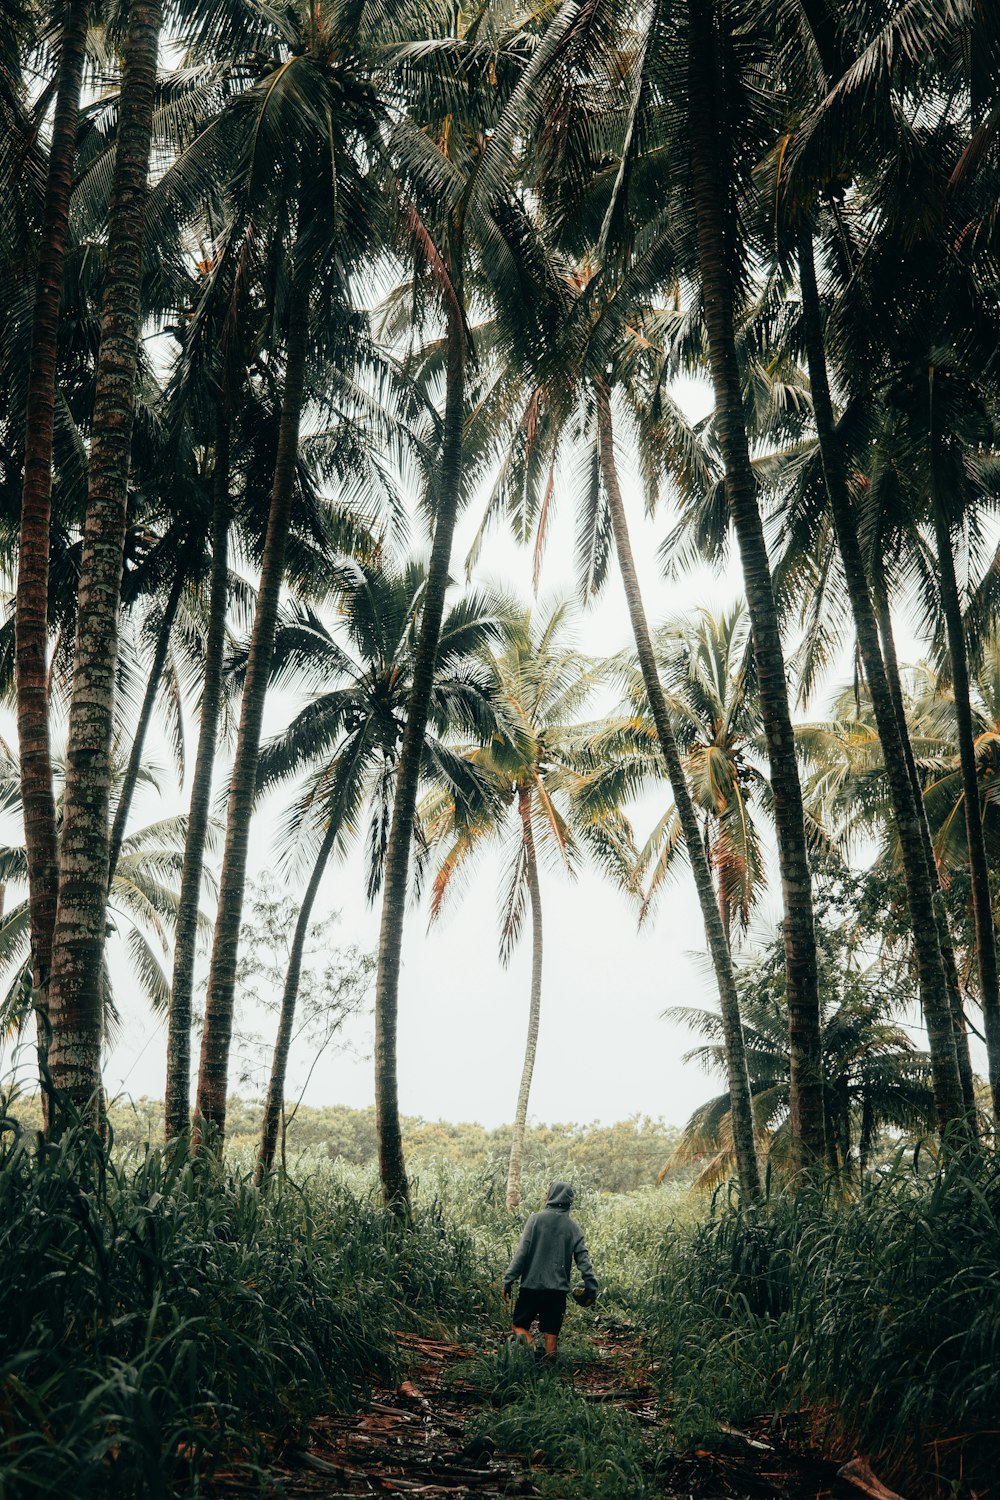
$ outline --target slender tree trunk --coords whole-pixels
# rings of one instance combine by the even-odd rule
[[[143,207],[146,197],[161,15],[160,3],[132,0],[129,12],[116,153],[89,470],[89,489],[80,571],[58,896],[49,998],[53,1034],[49,1061],[53,1088],[95,1121],[99,1097],[109,836],[108,818],[118,624],[141,305]]]
[[[279,1023],[263,1117],[261,1139],[255,1176],[256,1185],[260,1187],[272,1168],[284,1105],[286,1075],[293,1032],[303,955],[313,908],[325,868],[336,843],[338,827],[332,822],[325,834],[299,910],[290,950],[280,1010]]]
[[[385,861],[375,1000],[375,1068],[376,1116],[380,1175],[385,1202],[403,1217],[409,1217],[409,1187],[403,1153],[398,1104],[397,1055],[398,990],[412,831],[419,781],[420,765],[433,682],[462,477],[466,350],[464,322],[457,292],[448,307],[446,396],[432,547],[404,731],[397,768],[395,796]]]
[[[966,642],[949,526],[939,507],[935,506],[935,532],[941,593],[950,660],[963,794],[980,990],[994,1119],[1000,1119],[1000,985],[998,981],[996,939],[982,820],[981,792],[978,780]]]
[[[975,1085],[957,965],[946,914],[938,867],[928,824],[922,788],[909,734],[888,596],[881,560],[877,552],[873,558],[873,580],[878,606],[879,631],[889,691],[900,732],[905,762],[919,815],[921,841],[929,879],[932,885],[941,954],[945,969],[956,1050],[966,1116],[974,1134],[976,1113]]]
[[[697,891],[720,999],[737,1171],[741,1189],[749,1200],[760,1196],[760,1177],[754,1138],[752,1100],[739,1007],[728,936],[716,896],[711,870],[672,728],[636,572],[615,455],[610,394],[606,388],[597,387],[597,401],[600,459],[608,500],[617,555],[641,671]]]
[[[68,0],[60,43],[60,61],[39,248],[28,382],[15,613],[17,722],[28,885],[33,992],[36,1011],[43,1110],[47,1121],[48,986],[58,887],[58,854],[49,729],[47,660],[50,524],[58,327],[75,156],[80,97],[90,5],[89,0]]]
[[[226,413],[220,412],[216,437],[213,484],[212,553],[208,627],[205,656],[198,744],[194,769],[180,885],[168,1027],[165,1097],[165,1139],[179,1138],[188,1128],[190,1108],[191,1028],[194,972],[204,853],[210,814],[213,778],[222,695],[229,574],[228,545],[230,518],[229,428]]]
[[[214,1129],[216,1146],[221,1148],[225,1130],[229,1054],[231,1045],[237,958],[263,713],[269,680],[294,487],[309,335],[308,295],[304,286],[293,287],[287,337],[286,366],[276,460],[261,571],[227,809],[226,834],[204,1020],[196,1107],[199,1118]]]
[[[182,562],[178,567],[167,599],[144,695],[111,829],[109,857],[109,889],[113,881],[123,843],[132,801],[140,770],[146,737],[158,694],[169,649],[171,633],[186,580],[186,573]]]
[[[532,921],[532,955],[529,1018],[522,1072],[513,1126],[506,1192],[506,1208],[512,1212],[519,1206],[523,1155],[530,1092],[537,1050],[540,1016],[543,952],[543,930],[540,886],[532,823],[531,789],[521,788],[518,792],[518,809],[522,825],[522,836]]]
[[[739,546],[768,755],[783,896],[790,1053],[790,1107],[793,1165],[798,1172],[825,1162],[822,1045],[811,884],[796,750],[788,699],[780,629],[743,412],[727,229],[730,170],[724,159],[726,146],[715,109],[719,91],[713,0],[689,0],[689,128],[697,241],[715,406],[714,424],[724,462],[727,503]]]
[[[820,305],[816,281],[811,227],[804,225],[799,237],[799,268],[806,350],[814,413],[827,492],[853,614],[858,643],[880,739],[901,854],[921,999],[928,1029],[938,1127],[942,1130],[965,1114],[945,968],[939,941],[934,887],[926,861],[920,825],[922,815],[908,772],[902,740],[907,731],[898,724],[880,647],[876,614],[872,601],[835,422],[827,370]]]

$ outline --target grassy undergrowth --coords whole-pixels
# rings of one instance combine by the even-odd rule
[[[414,1228],[406,1232],[381,1208],[371,1172],[323,1160],[299,1162],[297,1180],[279,1179],[263,1197],[251,1186],[252,1162],[232,1153],[223,1168],[158,1151],[109,1153],[84,1134],[42,1150],[35,1137],[4,1134],[0,1163],[0,1500],[65,1493],[86,1500],[199,1495],[218,1462],[265,1466],[269,1447],[328,1406],[355,1407],[371,1382],[398,1376],[394,1329],[445,1331],[492,1346],[509,1313],[500,1300],[500,1281],[524,1216],[504,1212],[502,1182],[488,1164],[468,1171],[443,1163],[417,1181]],[[538,1489],[566,1500],[657,1495],[670,1452],[710,1443],[718,1427],[765,1413],[788,1418],[836,1451],[862,1451],[912,1499],[989,1494],[1000,1446],[1000,1158],[985,1152],[938,1167],[901,1158],[856,1197],[778,1194],[749,1214],[721,1196],[711,1208],[660,1190],[581,1195],[578,1209],[604,1289],[599,1318],[633,1326],[659,1379],[666,1422],[653,1434],[616,1407],[587,1401],[565,1372],[594,1359],[590,1315],[570,1314],[562,1373],[538,1372],[524,1350],[503,1348],[471,1362],[483,1405],[469,1420],[507,1451],[539,1456]],[[538,1165],[526,1179],[524,1213],[542,1201],[548,1174]]]
[[[663,1492],[655,1487],[658,1446],[645,1439],[635,1417],[614,1405],[588,1400],[575,1377],[598,1359],[587,1321],[571,1317],[562,1337],[560,1364],[555,1371],[536,1364],[533,1351],[518,1343],[505,1343],[460,1370],[463,1383],[477,1387],[482,1404],[469,1419],[470,1436],[488,1438],[503,1452],[534,1460],[533,1484],[540,1495],[557,1500],[642,1500]]]
[[[726,1204],[695,1228],[674,1232],[661,1249],[659,1281],[648,1311],[678,1443],[702,1442],[721,1419],[731,1423],[764,1412],[795,1417],[798,1429],[844,1456],[860,1450],[908,1494],[996,1494],[1000,1424],[1000,1156],[986,1152],[952,1160],[925,1176],[903,1155],[854,1201],[820,1194],[778,1198],[743,1216]]]
[[[477,1320],[482,1315],[484,1278],[471,1237],[443,1224],[439,1212],[418,1210],[412,1231],[405,1233],[370,1195],[352,1193],[332,1176],[305,1192],[285,1181],[262,1197],[242,1174],[157,1151],[117,1165],[92,1138],[76,1133],[42,1152],[25,1137],[4,1151],[0,1171],[0,1497],[70,1494],[77,1500],[197,1494],[217,1460],[238,1453],[253,1465],[260,1438],[293,1430],[321,1406],[357,1404],[371,1379],[393,1378],[397,1356],[392,1330]]]

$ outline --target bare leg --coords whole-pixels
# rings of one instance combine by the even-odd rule
[[[558,1335],[546,1333],[544,1335],[545,1357],[545,1362],[554,1364],[556,1360],[558,1347]]]
[[[530,1330],[513,1325],[513,1332],[515,1336],[522,1339],[530,1346],[533,1342],[532,1336]],[[550,1337],[546,1334],[546,1341]]]

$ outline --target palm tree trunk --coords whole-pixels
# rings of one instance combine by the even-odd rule
[[[889,691],[900,732],[903,753],[919,816],[920,835],[929,879],[932,885],[940,948],[945,971],[965,1113],[972,1133],[976,1133],[976,1112],[975,1085],[956,959],[949,930],[939,872],[928,825],[922,789],[909,735],[888,597],[881,557],[877,548],[873,555],[873,583],[878,604],[879,632]]]
[[[852,609],[859,648],[879,734],[900,847],[921,999],[928,1029],[938,1127],[942,1131],[965,1114],[945,968],[940,947],[934,894],[920,831],[921,813],[907,769],[901,729],[894,709],[879,642],[877,621],[872,601],[835,422],[827,370],[811,228],[805,224],[799,237],[799,268],[806,351],[814,414],[826,487]]]
[[[96,376],[87,508],[80,571],[58,896],[49,998],[53,1034],[49,1061],[52,1085],[70,1104],[96,1122],[100,1088],[103,994],[102,984],[108,879],[110,773],[120,596],[141,308],[142,240],[161,19],[159,0],[133,0],[129,12],[112,196],[100,346]]]
[[[183,559],[179,564],[166,602],[145,691],[111,829],[109,857],[109,889],[113,881],[123,843],[132,801],[140,770],[146,737],[158,694],[169,649],[171,633],[187,577]]]
[[[219,718],[222,696],[229,572],[228,541],[230,518],[229,428],[226,413],[220,412],[216,436],[213,482],[212,555],[208,627],[205,656],[198,744],[193,775],[180,887],[168,1023],[165,1098],[165,1140],[175,1139],[189,1128],[190,1103],[191,1019],[198,920],[205,845],[209,820]]]
[[[48,715],[49,699],[47,670],[49,565],[53,439],[59,317],[90,0],[68,0],[61,36],[58,80],[39,247],[27,397],[15,615],[17,724],[28,883],[33,988],[37,1022],[42,1104],[47,1124],[48,987],[58,887],[58,854]]]
[[[939,575],[951,670],[965,816],[981,1004],[983,1012],[992,1103],[995,1119],[1000,1120],[1000,982],[998,978],[996,942],[978,779],[966,643],[949,526],[937,504],[934,519]]]
[[[287,336],[286,365],[278,443],[262,565],[246,673],[227,810],[226,834],[206,1002],[196,1105],[197,1115],[216,1132],[213,1144],[220,1150],[225,1130],[228,1070],[240,929],[263,712],[268,687],[295,480],[309,335],[308,292],[304,286],[293,286]]]
[[[724,463],[727,503],[740,550],[760,702],[766,738],[782,886],[790,1051],[790,1115],[793,1167],[798,1172],[825,1162],[822,1047],[812,895],[800,782],[787,691],[780,628],[744,420],[728,246],[729,169],[723,158],[725,143],[715,109],[720,87],[717,69],[714,0],[690,0],[688,48],[689,128],[697,241],[715,406],[714,423]]]
[[[522,824],[522,838],[532,920],[532,956],[529,1018],[522,1072],[513,1126],[506,1192],[506,1208],[512,1212],[519,1206],[523,1153],[530,1093],[536,1056],[539,1030],[543,955],[543,930],[540,886],[532,823],[531,793],[527,787],[518,790],[518,809]]]
[[[716,896],[709,863],[672,728],[636,572],[615,455],[610,394],[605,386],[596,390],[600,458],[620,570],[641,671],[697,891],[720,998],[737,1174],[743,1193],[750,1201],[760,1196],[760,1175],[754,1140],[752,1101],[739,1005],[729,941]]]
[[[280,1122],[283,1110],[286,1075],[293,1031],[303,955],[314,903],[327,863],[336,843],[338,829],[332,821],[325,834],[299,910],[290,950],[280,1010],[279,1023],[263,1117],[262,1132],[255,1177],[258,1188],[263,1184],[273,1165]]]
[[[385,860],[375,999],[375,1066],[376,1118],[380,1175],[385,1202],[403,1217],[409,1217],[409,1192],[399,1119],[397,1065],[398,991],[411,841],[422,753],[441,626],[462,477],[466,350],[464,319],[458,293],[454,288],[448,304],[446,394],[433,540],[405,725],[397,767],[395,795]]]

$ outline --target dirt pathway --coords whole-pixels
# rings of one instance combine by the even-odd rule
[[[564,1489],[539,1453],[528,1459],[499,1452],[490,1438],[467,1436],[466,1418],[483,1404],[482,1392],[463,1377],[462,1367],[472,1354],[468,1347],[428,1338],[399,1335],[410,1376],[394,1389],[375,1389],[368,1408],[351,1414],[316,1417],[302,1445],[288,1445],[271,1470],[273,1493],[285,1500],[357,1500],[361,1497],[418,1496],[433,1500],[491,1500],[497,1496],[536,1496],[543,1474],[546,1493],[573,1500],[573,1477],[566,1473]],[[654,1492],[668,1500],[752,1500],[775,1496],[790,1500],[859,1500],[859,1491],[838,1479],[836,1466],[778,1442],[763,1421],[752,1430],[722,1433],[718,1450],[676,1457]],[[611,1328],[595,1335],[597,1357],[573,1372],[573,1388],[583,1401],[610,1404],[629,1413],[651,1437],[668,1425],[651,1385],[643,1381],[635,1340]]]

